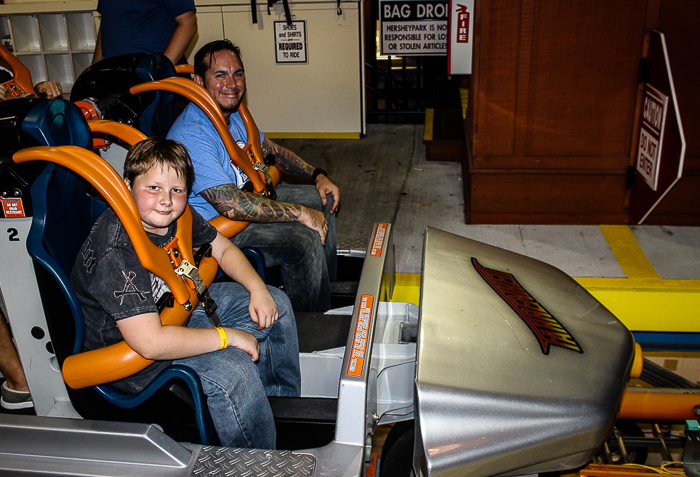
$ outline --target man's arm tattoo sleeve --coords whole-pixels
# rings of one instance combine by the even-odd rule
[[[303,180],[312,181],[312,176],[314,168],[292,151],[280,146],[266,138],[261,146],[263,155],[265,157],[270,154],[274,154],[276,164],[284,174]]]
[[[205,190],[201,194],[215,209],[218,213],[232,220],[262,223],[273,222],[290,222],[297,221],[301,213],[301,206],[297,205],[274,201],[259,195],[243,191],[230,184],[216,186]]]

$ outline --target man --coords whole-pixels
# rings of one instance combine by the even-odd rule
[[[197,30],[197,24],[194,0],[99,0],[97,10],[101,15],[101,22],[93,58],[93,63],[105,58],[132,53],[163,53],[175,64],[183,62],[185,52]]]
[[[281,265],[283,285],[296,311],[326,311],[330,306],[330,281],[336,279],[335,213],[340,200],[340,191],[322,169],[311,166],[294,153],[274,143],[260,133],[263,156],[274,155],[276,165],[289,176],[315,183],[315,187],[307,185],[279,185],[276,189],[277,201],[243,190],[250,179],[232,163],[220,137],[206,115],[191,103],[170,129],[168,137],[184,144],[190,153],[195,169],[195,182],[190,194],[190,203],[207,221],[219,214],[231,219],[252,222],[247,228],[232,239],[239,248],[253,247],[263,254],[267,266]],[[226,39],[205,44],[195,55],[195,81],[208,91],[221,108],[234,140],[242,147],[247,143],[247,135],[238,108],[246,92],[245,74],[238,47]]]

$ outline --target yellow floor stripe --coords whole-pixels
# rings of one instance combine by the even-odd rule
[[[433,141],[433,131],[434,113],[434,109],[430,108],[426,108],[425,114],[424,129],[423,141]]]
[[[659,276],[640,247],[628,226],[614,225],[601,225],[600,228],[604,235],[622,270],[625,274],[627,278],[659,278]]]
[[[467,88],[460,88],[460,93],[463,119],[466,119],[467,115],[468,105],[469,89]]]
[[[632,331],[663,332],[700,332],[700,322],[697,311],[700,307],[700,280],[681,280],[653,278],[575,278],[576,281],[588,291]]]

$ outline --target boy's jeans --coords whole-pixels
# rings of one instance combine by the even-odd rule
[[[215,283],[208,290],[218,306],[217,311],[223,326],[247,331],[256,337],[260,346],[260,359],[256,364],[247,353],[235,347],[231,347],[197,356],[173,361],[191,367],[200,377],[207,398],[207,403],[222,446],[232,447],[274,449],[276,436],[274,419],[266,396],[300,396],[300,377],[298,344],[295,319],[288,299],[284,292],[272,287],[267,287],[279,309],[279,320],[267,329],[257,330],[257,325],[250,318],[248,309],[250,296],[243,286],[233,282]],[[187,326],[198,328],[213,328],[202,307],[198,305],[193,313]]]

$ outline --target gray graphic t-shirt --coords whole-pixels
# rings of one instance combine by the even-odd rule
[[[81,305],[85,320],[86,328],[84,350],[100,349],[117,343],[123,340],[116,321],[146,313],[158,312],[156,302],[169,289],[163,281],[143,268],[126,231],[113,210],[108,209],[97,220],[76,259],[71,276],[71,281]],[[125,392],[138,392],[160,373],[170,362],[160,361],[130,377],[111,385]],[[212,242],[216,236],[216,229],[205,221],[197,212],[192,209],[193,219],[193,249]],[[173,239],[177,226],[173,222],[164,236],[146,233],[156,246],[162,247]]]

